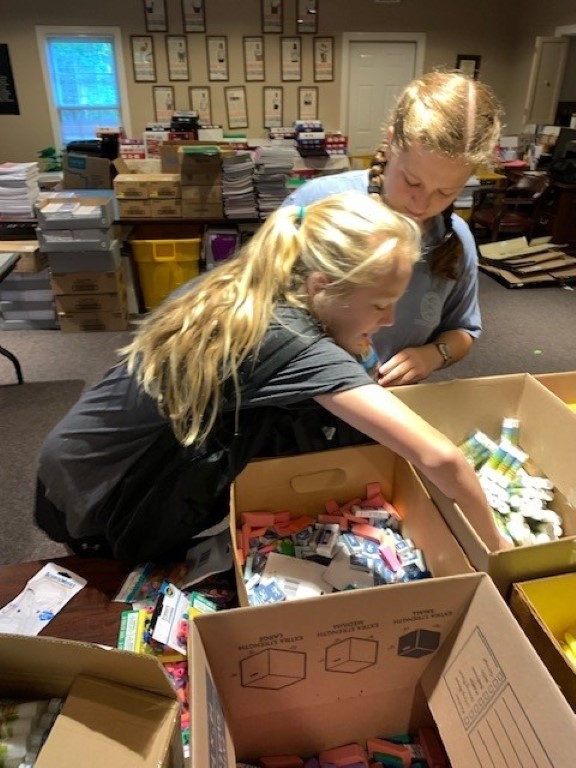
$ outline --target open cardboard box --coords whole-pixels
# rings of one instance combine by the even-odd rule
[[[57,697],[67,699],[35,763],[36,768],[75,768],[95,765],[119,768],[182,768],[184,762],[180,732],[179,706],[173,689],[158,661],[152,657],[76,642],[52,638],[0,634],[0,693],[2,697],[29,700]]]
[[[510,606],[520,625],[543,661],[574,711],[576,712],[576,669],[569,661],[559,644],[569,626],[576,626],[576,607],[574,597],[576,593],[576,572],[524,582],[513,585],[510,601]]]
[[[237,759],[251,762],[263,755],[296,754],[307,757],[321,750],[380,736],[411,732],[418,727],[436,722],[453,768],[521,768],[525,766],[562,768],[573,764],[576,727],[574,714],[486,574],[471,574],[342,593],[313,599],[202,615],[191,623],[189,643],[193,767],[234,768]]]
[[[465,513],[423,476],[423,482],[473,565],[479,570],[489,572],[501,592],[506,595],[513,582],[565,572],[573,568],[576,560],[576,477],[573,458],[576,441],[576,415],[530,374],[506,375],[391,388],[392,392],[407,405],[456,444],[461,444],[475,428],[498,440],[503,417],[517,417],[520,421],[519,442],[534,466],[555,484],[555,500],[551,505],[563,518],[564,537],[557,541],[496,552],[490,551],[467,520]]]
[[[473,572],[473,568],[443,520],[412,467],[403,459],[382,445],[365,445],[294,456],[253,461],[236,478],[231,491],[230,519],[231,533],[235,551],[239,548],[237,529],[240,525],[242,512],[267,509],[273,511],[290,510],[292,518],[305,514],[315,518],[324,511],[324,503],[331,498],[343,503],[355,497],[365,497],[367,482],[379,482],[385,498],[395,506],[402,518],[401,531],[403,536],[411,539],[423,552],[428,567],[434,577]],[[246,606],[248,602],[240,564],[235,557],[238,595],[240,604]]]

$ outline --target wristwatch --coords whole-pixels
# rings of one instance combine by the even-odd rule
[[[443,361],[442,367],[445,367],[451,364],[453,360],[453,356],[450,348],[448,344],[444,342],[435,343],[435,346],[442,357]]]

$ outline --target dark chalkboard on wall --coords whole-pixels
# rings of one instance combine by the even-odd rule
[[[19,115],[20,113],[9,55],[7,44],[0,43],[0,115]]]

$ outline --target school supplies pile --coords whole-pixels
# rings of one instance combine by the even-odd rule
[[[501,433],[498,441],[493,440],[480,430],[476,430],[459,446],[468,461],[474,468],[494,514],[496,523],[501,531],[517,546],[535,544],[559,539],[563,536],[562,519],[548,504],[554,500],[554,485],[548,478],[529,474],[525,467],[530,457],[519,447],[519,420],[512,418],[505,418],[502,423]]]
[[[31,768],[35,763],[39,753],[62,707],[63,700],[58,697],[47,700],[21,701],[6,699],[0,699],[0,767],[5,768]]]
[[[400,534],[400,514],[384,496],[379,483],[367,483],[365,498],[355,497],[341,504],[334,500],[325,501],[324,511],[315,518],[308,515],[294,516],[288,511],[248,511],[240,513],[241,527],[237,534],[244,560],[244,580],[249,602],[255,605],[316,596],[336,591],[412,581],[430,577],[422,551]]]

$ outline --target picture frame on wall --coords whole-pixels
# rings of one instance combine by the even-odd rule
[[[325,82],[334,80],[334,37],[315,37],[313,42],[314,60],[314,82]]]
[[[457,54],[456,69],[460,70],[462,73],[467,75],[475,80],[479,78],[481,60],[481,56],[475,55]]]
[[[173,86],[153,86],[153,94],[155,121],[158,123],[170,122],[175,110],[175,98]]]
[[[282,34],[283,30],[283,0],[261,0],[261,29],[263,34],[270,33]]]
[[[225,87],[225,95],[228,123],[229,129],[248,128],[248,121],[246,95],[246,90],[245,86]]]
[[[211,98],[210,87],[205,86],[203,87],[189,87],[189,98],[190,108],[197,112],[200,124],[205,125],[212,125],[212,119]]]
[[[265,81],[265,57],[264,38],[261,36],[243,37],[244,65],[244,75],[246,81]]]
[[[300,81],[302,78],[301,41],[301,37],[283,37],[281,40],[281,77],[282,81]]]
[[[187,81],[190,79],[189,72],[189,64],[187,39],[185,35],[166,35],[166,45],[168,68],[169,81]]]
[[[166,5],[166,0],[143,0],[145,23],[145,28],[147,32],[168,32]]]
[[[156,82],[156,71],[154,45],[153,37],[150,35],[131,35],[130,39],[134,78],[135,82]]]
[[[265,128],[278,127],[283,126],[283,88],[278,86],[267,86],[263,88],[263,123]]]
[[[182,8],[183,26],[184,32],[195,33],[205,33],[206,29],[205,8],[205,0],[182,0]]]
[[[312,86],[310,87],[302,87],[298,88],[298,119],[306,121],[309,120],[318,120],[318,94],[319,90],[317,86]]]
[[[306,34],[308,33],[317,34],[318,28],[318,0],[297,0],[296,7],[296,30],[298,34]]]
[[[208,66],[208,79],[211,81],[229,81],[228,55],[227,36],[208,36],[206,39]]]

